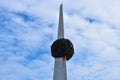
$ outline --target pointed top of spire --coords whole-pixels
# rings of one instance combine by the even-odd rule
[[[58,39],[63,38],[64,38],[64,27],[63,14],[63,4],[60,5],[59,18],[58,31]]]
[[[62,4],[59,6],[62,7],[64,5]]]

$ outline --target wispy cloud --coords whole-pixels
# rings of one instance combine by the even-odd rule
[[[78,0],[74,1],[70,0],[62,1],[56,1],[52,0],[52,1],[45,0],[45,1],[34,0],[28,1],[30,0],[15,0],[11,1],[5,0],[0,2],[0,79],[3,80],[11,79],[12,80],[51,80],[53,75],[54,60],[51,56],[50,50],[50,46],[55,39],[56,39],[57,33],[59,4],[63,3],[64,5],[65,37],[70,39],[73,43],[75,48],[75,54],[72,59],[68,63],[68,79],[71,80],[108,80],[120,80],[119,74],[120,70],[120,35],[120,19],[119,9],[120,1],[118,0],[113,1],[109,0],[104,1],[104,0],[99,1],[93,0]]]

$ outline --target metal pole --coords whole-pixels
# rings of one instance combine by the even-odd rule
[[[55,58],[54,71],[53,80],[67,80],[67,74],[66,63],[66,59],[60,58]],[[63,21],[64,23],[63,18],[63,6],[61,3],[60,8],[59,19],[58,32],[58,39],[64,38],[64,25]]]

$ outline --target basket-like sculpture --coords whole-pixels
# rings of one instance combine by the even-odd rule
[[[74,50],[72,42],[70,40],[63,38],[59,39],[56,39],[58,40],[54,41],[51,47],[51,52],[53,57],[56,58],[60,58],[66,56],[67,61],[68,60],[73,56],[74,52]]]

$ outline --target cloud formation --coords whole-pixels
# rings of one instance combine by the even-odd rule
[[[42,1],[36,0],[15,0],[11,1],[5,0],[0,2],[0,70],[0,80],[9,80],[7,79],[14,80],[51,80],[53,77],[54,60],[51,56],[50,50],[50,46],[55,39],[56,39],[57,33],[59,6],[62,2],[64,6],[64,13],[65,37],[69,39],[73,42],[75,49],[75,54],[71,60],[67,62],[68,72],[68,79],[71,80],[120,80],[119,71],[120,73],[120,43],[120,19],[119,9],[120,1],[118,0],[113,1],[111,0],[105,0],[107,1],[102,0],[98,1],[94,0],[78,0],[74,1],[70,0],[62,1],[63,0],[58,1],[52,0],[53,1],[46,0]]]

